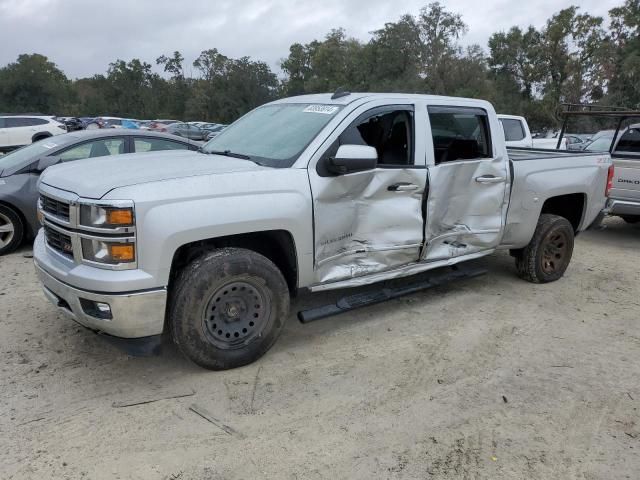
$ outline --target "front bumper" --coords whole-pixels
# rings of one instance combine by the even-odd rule
[[[79,289],[62,282],[51,275],[34,259],[35,268],[42,285],[45,296],[64,313],[78,323],[90,329],[123,338],[138,338],[161,334],[163,330],[167,295],[166,289],[158,289],[124,293],[99,293]],[[98,318],[87,305],[93,302],[98,302],[109,305],[112,318],[108,319]]]
[[[640,201],[619,200],[615,199],[609,199],[605,210],[609,215],[634,216],[640,216]]]

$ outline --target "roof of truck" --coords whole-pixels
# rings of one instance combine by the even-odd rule
[[[443,101],[448,102],[458,102],[462,101],[479,105],[488,105],[488,101],[475,99],[422,94],[398,93],[359,93],[355,92],[341,95],[337,98],[331,98],[335,95],[330,93],[316,94],[310,94],[284,98],[273,102],[271,104],[286,103],[301,103],[324,104],[347,105],[359,100],[394,99],[416,99],[425,100],[433,102]]]

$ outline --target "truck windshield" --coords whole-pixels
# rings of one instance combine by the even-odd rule
[[[224,152],[238,156],[245,157],[261,165],[273,167],[290,167],[302,152],[330,120],[339,112],[342,107],[335,105],[303,104],[276,104],[263,106],[245,115],[203,146],[201,151],[205,153]]]

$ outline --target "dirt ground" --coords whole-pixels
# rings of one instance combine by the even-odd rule
[[[585,233],[577,240],[574,258],[565,278],[551,285],[531,285],[516,278],[511,257],[502,252],[475,263],[489,268],[487,275],[303,326],[292,315],[283,336],[265,357],[253,365],[226,372],[209,372],[192,365],[170,347],[159,357],[133,359],[55,311],[41,293],[26,249],[0,259],[0,479],[322,479],[627,479],[640,478],[640,227],[609,219],[606,230]],[[297,299],[293,308],[325,302],[336,294]],[[158,399],[163,400],[132,406],[121,405]]]

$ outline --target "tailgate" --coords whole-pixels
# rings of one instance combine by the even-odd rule
[[[610,198],[620,199],[624,199],[640,201],[640,159],[634,159],[614,158],[613,161],[615,167],[613,185],[610,194]]]

